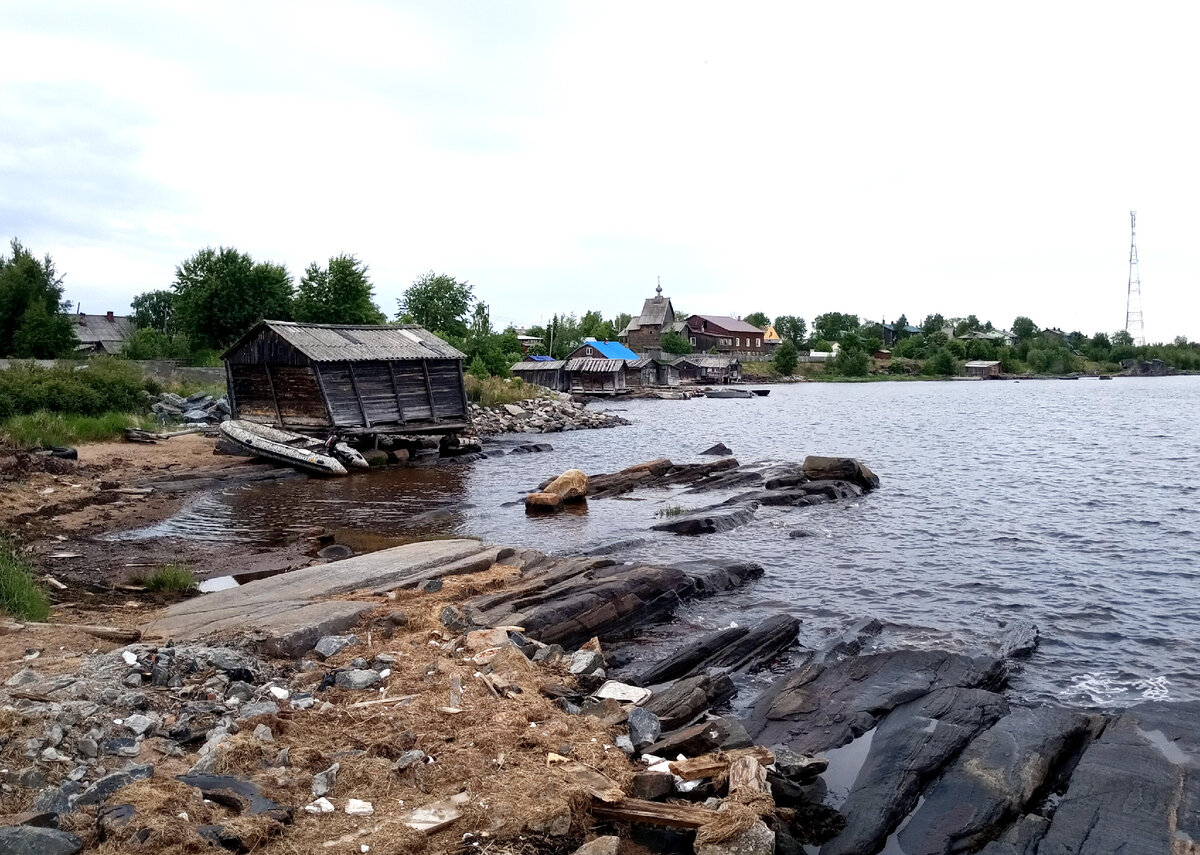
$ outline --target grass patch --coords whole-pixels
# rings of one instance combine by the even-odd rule
[[[119,439],[127,428],[156,429],[158,424],[152,416],[113,412],[90,416],[41,411],[29,414],[11,416],[0,422],[0,445],[16,448],[26,448],[70,445]]]
[[[678,516],[685,513],[685,509],[676,503],[665,507],[655,512],[655,518],[666,518]]]
[[[43,591],[36,584],[30,567],[20,556],[10,542],[0,539],[0,609],[18,619],[30,621],[46,621],[50,613],[49,601]]]
[[[488,407],[523,401],[539,397],[542,391],[540,387],[525,383],[521,378],[504,378],[492,377],[480,378],[469,374],[464,377],[468,399],[472,402]]]
[[[760,362],[745,362],[741,364],[741,370],[743,378],[749,378],[769,380],[778,378],[781,376],[770,361],[764,361]]]
[[[169,564],[162,567],[140,582],[149,591],[159,593],[185,594],[194,591],[197,587],[197,581],[192,573],[185,565]]]

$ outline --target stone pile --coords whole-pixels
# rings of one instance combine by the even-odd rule
[[[583,404],[564,397],[542,397],[524,401],[519,404],[506,404],[487,408],[476,404],[470,404],[470,414],[476,433],[481,436],[493,435],[503,433],[549,433],[585,429],[614,427],[630,423],[616,414],[589,410]]]
[[[226,395],[216,398],[201,392],[184,397],[171,392],[164,392],[154,397],[149,409],[164,422],[191,424],[217,424],[231,418],[231,409]]]

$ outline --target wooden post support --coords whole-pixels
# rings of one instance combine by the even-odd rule
[[[459,377],[459,382],[462,404],[462,413],[469,423],[469,410],[468,397],[465,382],[465,376],[463,368],[462,360],[457,360],[457,364]]]
[[[428,360],[422,358],[421,363],[430,411],[431,420],[435,422],[440,421],[437,412],[433,394],[428,364]]]
[[[357,382],[353,362],[347,362],[347,364],[351,385],[361,413],[364,426],[371,427],[371,421],[367,413],[364,401],[360,392]]]
[[[231,418],[238,419],[236,398],[234,392],[234,386],[232,364],[230,361],[225,361],[225,369],[227,384],[227,396],[231,413]]]
[[[278,421],[278,425],[282,428],[284,424],[281,411],[271,370],[269,363],[264,363],[267,379]]]
[[[398,411],[399,420],[401,424],[406,424],[404,409],[393,362],[389,361],[387,363],[392,386],[396,400]]]
[[[319,364],[310,362],[309,369],[313,374],[320,397],[329,419],[329,423],[331,427],[336,427],[337,423],[335,415],[332,408],[329,403],[320,370]]]

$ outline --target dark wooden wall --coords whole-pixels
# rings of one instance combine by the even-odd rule
[[[323,363],[317,365],[321,384],[334,424],[340,427],[373,427],[382,425],[423,426],[440,422],[460,423],[468,420],[460,360],[408,360]]]
[[[229,366],[233,395],[238,417],[280,425],[312,427],[328,426],[330,422],[313,373],[309,368],[293,365],[235,364]]]

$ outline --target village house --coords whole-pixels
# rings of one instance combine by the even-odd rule
[[[599,394],[616,394],[626,391],[626,360],[600,357],[577,357],[566,360],[563,370],[567,384],[567,391],[574,393]]]
[[[974,360],[965,363],[965,369],[967,376],[984,378],[991,377],[999,377],[1001,373],[1001,362],[997,361]]]
[[[722,316],[692,315],[686,319],[687,335],[689,342],[697,352],[708,352],[714,349],[719,352],[736,352],[759,353],[765,352],[769,347],[765,340],[763,330],[736,318]]]
[[[635,360],[626,360],[626,386],[630,388],[663,387],[671,387],[678,386],[680,382],[679,373],[672,363],[658,359],[650,358],[644,358]]]
[[[131,318],[127,316],[117,316],[111,310],[104,315],[99,315],[79,313],[73,316],[75,334],[78,341],[76,351],[82,354],[98,354],[118,355],[123,348],[126,341],[134,333],[135,328]]]
[[[619,342],[601,341],[588,337],[574,350],[566,356],[567,360],[578,358],[626,359],[635,360],[639,358],[638,354]]]
[[[711,354],[692,354],[677,358],[671,364],[678,374],[679,381],[686,383],[701,384],[724,384],[741,380],[740,362],[734,357]]]
[[[675,314],[670,298],[663,298],[661,284],[656,287],[656,296],[645,300],[640,315],[630,320],[626,327],[618,333],[618,338],[632,350],[639,354],[654,355],[661,351],[661,337],[676,324]]]
[[[420,326],[321,325],[265,320],[258,323],[223,354],[233,417],[319,435],[334,430],[344,434],[401,433],[451,433],[471,425],[462,366],[465,355]]]
[[[908,324],[903,325],[884,323],[879,324],[880,337],[883,343],[884,348],[891,348],[902,338],[919,334],[922,332],[921,328]]]

